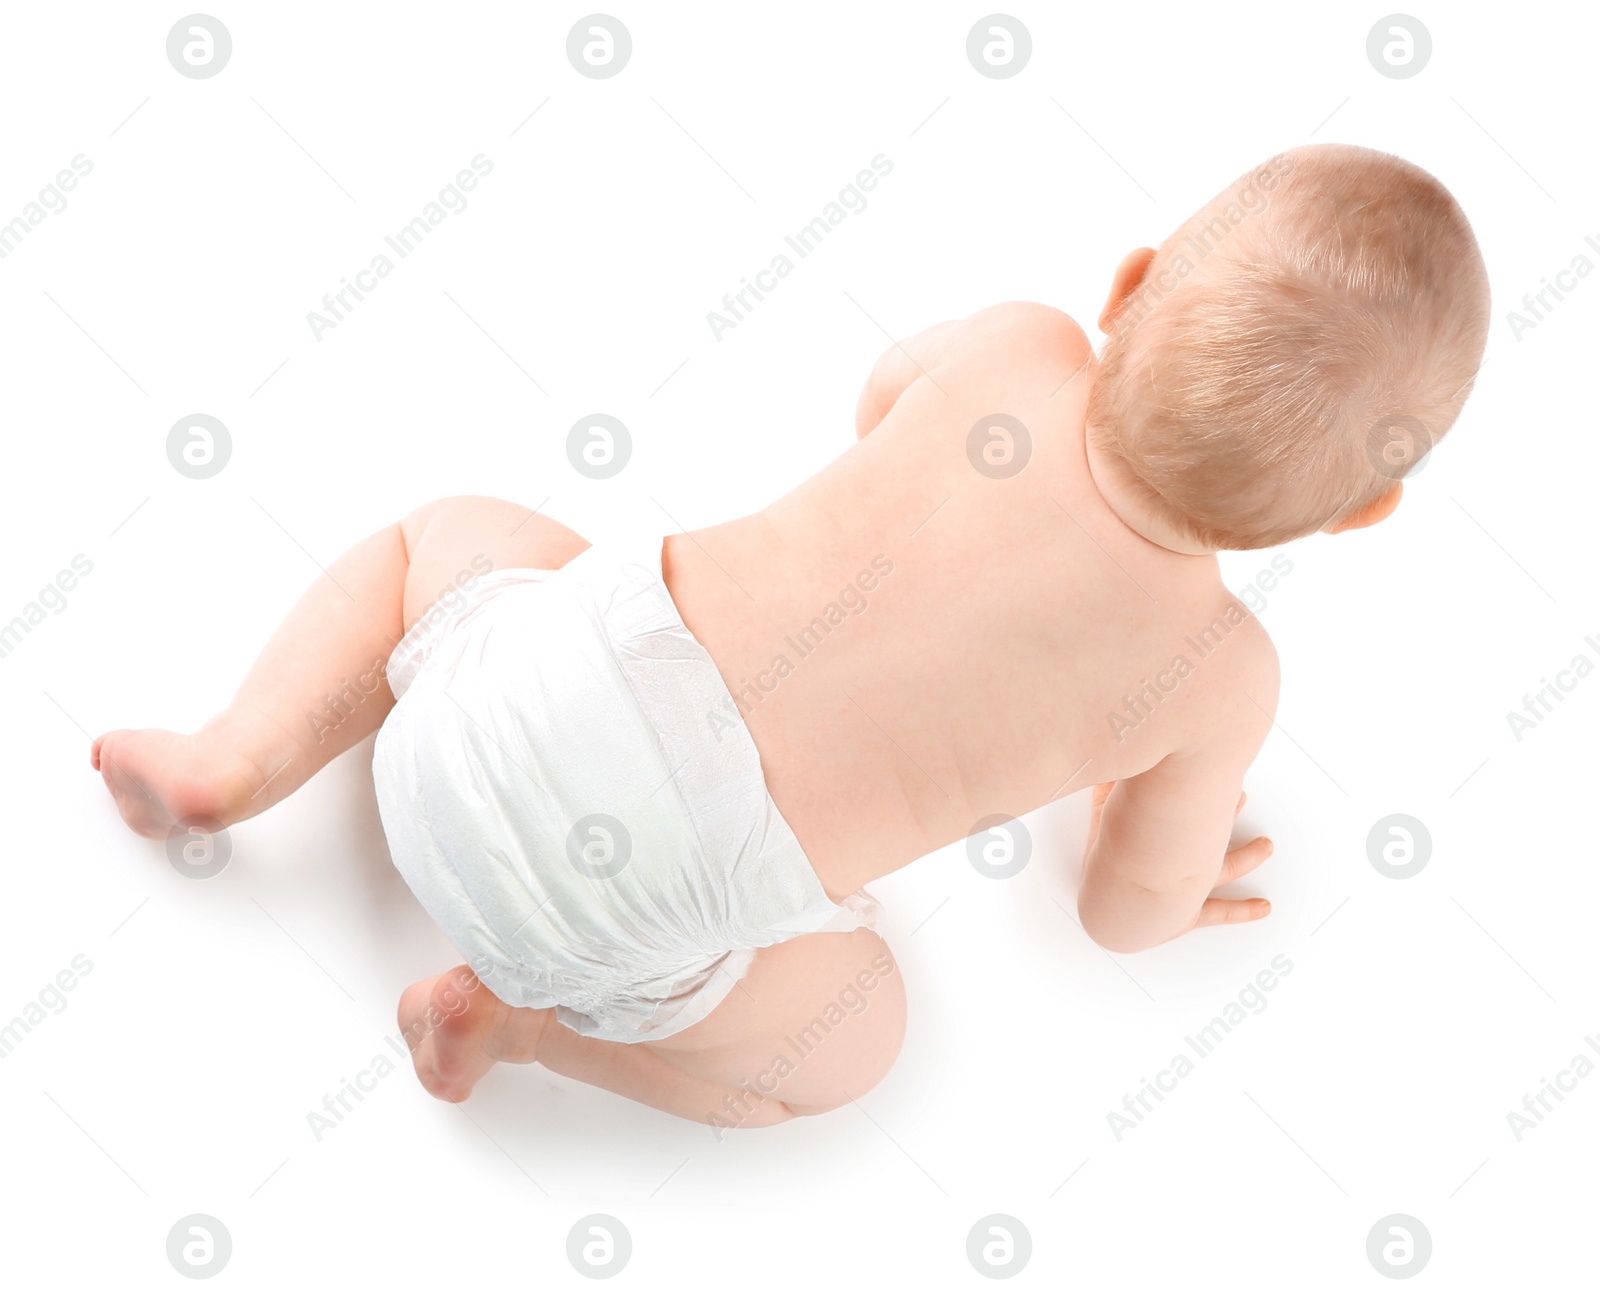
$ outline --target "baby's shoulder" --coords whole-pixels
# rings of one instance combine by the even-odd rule
[[[1053,366],[1066,365],[1069,373],[1093,358],[1094,352],[1088,337],[1076,321],[1063,311],[1042,303],[1027,301],[1010,301],[985,308],[960,321],[949,340],[953,349],[1000,355],[1012,363],[1041,363]]]
[[[1240,648],[1234,660],[1234,668],[1240,682],[1252,688],[1252,694],[1263,707],[1270,710],[1275,707],[1281,676],[1280,660],[1273,640],[1261,621],[1230,593],[1226,604],[1228,617],[1236,627],[1236,635]]]
[[[1201,685],[1198,689],[1200,705],[1196,715],[1206,733],[1231,733],[1255,751],[1272,723],[1278,702],[1281,674],[1277,650],[1265,626],[1235,595],[1219,586],[1210,596],[1194,604],[1180,624],[1171,626],[1184,632],[1184,657]]]

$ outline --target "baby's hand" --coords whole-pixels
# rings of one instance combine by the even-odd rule
[[[1266,898],[1228,899],[1216,897],[1214,893],[1203,901],[1193,920],[1171,938],[1200,927],[1233,924],[1261,919],[1270,914],[1271,904]],[[1214,890],[1221,888],[1254,870],[1271,856],[1274,848],[1269,838],[1261,836],[1226,851]],[[1097,784],[1093,790],[1088,840],[1091,846],[1097,836],[1105,803],[1115,783]],[[1244,806],[1247,796],[1242,792],[1235,810],[1236,817]]]
[[[1190,929],[1206,926],[1230,924],[1261,919],[1271,912],[1270,900],[1260,897],[1241,899],[1222,899],[1213,895],[1204,901]],[[1268,837],[1259,836],[1226,852],[1215,889],[1221,888],[1254,870],[1271,856],[1274,846]],[[1243,809],[1247,796],[1242,792],[1235,811],[1236,816]]]

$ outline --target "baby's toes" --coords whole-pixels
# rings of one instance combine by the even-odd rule
[[[124,745],[129,730],[112,730],[102,734],[93,740],[90,754],[92,767],[96,771],[101,771],[104,764],[108,761],[115,762],[118,750]]]

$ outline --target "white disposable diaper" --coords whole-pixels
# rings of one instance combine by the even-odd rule
[[[874,926],[878,907],[864,890],[833,904],[766,788],[757,751],[711,658],[688,631],[661,580],[659,540],[634,554],[591,547],[557,571],[505,570],[483,577],[453,609],[439,605],[394,649],[387,669],[397,704],[377,737],[373,773],[382,820],[395,864],[419,900],[497,997],[516,1007],[556,1007],[559,1022],[582,1034],[624,1042],[659,1040],[699,1022],[724,999],[752,963],[755,950],[804,933]]]

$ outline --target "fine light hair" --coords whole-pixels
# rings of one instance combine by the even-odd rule
[[[1391,155],[1352,146],[1320,145],[1279,154],[1232,184],[1169,236],[1118,317],[1102,353],[1088,408],[1088,436],[1157,515],[1207,549],[1255,549],[1282,544],[1356,512],[1386,493],[1451,427],[1470,391],[1490,325],[1487,276],[1471,227],[1451,194],[1423,169]]]

